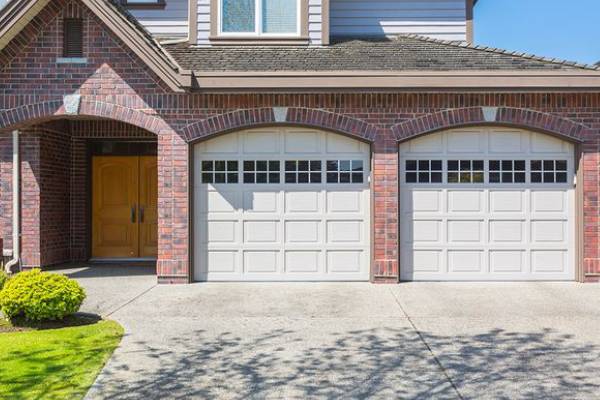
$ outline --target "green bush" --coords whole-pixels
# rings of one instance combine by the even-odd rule
[[[6,317],[12,320],[16,318],[23,318],[29,321],[55,320],[63,318],[78,311],[86,295],[84,291],[77,282],[62,275],[43,272],[35,269],[30,271],[19,273],[6,282],[5,286],[0,292],[0,309]]]
[[[0,291],[1,291],[5,284],[8,279],[8,275],[2,270],[0,270]]]

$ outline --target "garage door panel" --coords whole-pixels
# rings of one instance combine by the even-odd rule
[[[216,191],[207,191],[200,190],[198,199],[200,206],[199,211],[205,213],[236,213],[240,206],[240,193],[235,191],[226,190]]]
[[[243,206],[244,212],[251,213],[280,213],[279,191],[262,191],[260,188],[256,190],[244,190],[243,195]]]
[[[238,256],[236,251],[219,251],[211,250],[207,252],[207,257],[208,273],[235,273],[238,269],[237,260]]]
[[[490,206],[490,212],[495,214],[500,213],[526,213],[525,205],[526,203],[525,197],[526,193],[522,191],[494,190],[492,188],[489,192]]]
[[[278,132],[268,131],[253,131],[255,132],[242,134],[243,146],[243,152],[247,154],[278,154],[280,146],[279,142],[280,138]]]
[[[296,154],[308,154],[312,155],[321,153],[322,149],[322,136],[320,133],[312,131],[294,131],[285,133],[285,138],[284,153],[296,156]]]
[[[327,134],[326,139],[326,152],[329,154],[360,154],[364,153],[364,144],[359,141],[334,134]]]
[[[568,260],[568,252],[565,250],[531,250],[531,264],[533,272],[544,273],[562,273],[567,270]]]
[[[567,193],[563,191],[553,191],[543,190],[539,191],[535,190],[531,192],[531,211],[535,213],[564,213],[568,210],[566,208],[567,198]]]
[[[405,199],[402,205],[405,210],[411,212],[442,212],[442,192],[438,190],[420,190],[416,189],[408,193],[409,195],[404,197]]]
[[[529,139],[529,135],[520,131],[491,131],[494,133],[489,135],[488,144],[488,153],[493,154],[517,154],[525,152],[527,149],[527,140]]]
[[[537,243],[565,243],[567,236],[568,222],[565,220],[558,220],[550,221],[536,220],[532,222],[532,242]]]
[[[285,213],[316,213],[320,211],[320,201],[321,193],[313,191],[289,191],[285,193]]]
[[[484,141],[486,138],[481,136],[478,132],[470,131],[452,131],[446,136],[447,142],[447,153],[474,153],[478,154],[481,153],[484,146]]]
[[[334,244],[342,243],[357,244],[364,242],[363,233],[363,221],[355,221],[341,220],[339,221],[327,221],[327,242]]]
[[[440,243],[442,239],[442,220],[413,220],[411,226],[412,224],[412,230],[409,234],[409,240],[415,243],[416,245],[426,243]]]
[[[526,229],[526,220],[489,220],[489,240],[491,244],[498,245],[509,243],[525,243]]]
[[[327,251],[327,269],[329,273],[337,274],[338,273],[358,273],[361,271],[361,267],[368,265],[363,262],[364,255],[364,251],[355,251],[349,250],[343,251],[340,250],[336,251]]]
[[[483,204],[483,192],[479,191],[455,190],[448,190],[447,194],[448,202],[448,212],[473,213],[479,213],[484,211]]]
[[[244,273],[251,274],[274,274],[278,272],[279,268],[279,251],[243,251],[243,258],[244,262],[243,269]]]
[[[527,272],[527,267],[526,258],[527,252],[522,250],[494,250],[489,252],[489,258],[490,272],[493,273],[503,274],[512,273],[517,273],[521,274]]]
[[[285,229],[286,243],[293,243],[316,244],[321,243],[320,234],[320,230],[321,220],[303,220],[289,221],[289,220],[285,222]]]
[[[537,133],[532,133],[531,138],[531,153],[566,153],[569,151],[567,149],[568,147],[565,142],[561,140],[548,135]]]
[[[447,253],[447,257],[448,273],[480,273],[484,271],[483,255],[483,251],[475,250],[449,250]]]
[[[321,262],[321,251],[285,251],[285,272],[293,274],[315,274],[322,273]]]
[[[442,273],[442,251],[436,250],[416,250],[412,253],[412,257],[409,257],[406,267],[410,268],[412,264],[412,270],[417,273]]]
[[[370,192],[369,185],[370,147],[362,142],[335,134],[300,128],[262,128],[256,130],[234,133],[196,145],[195,149],[194,232],[194,273],[197,280],[287,281],[352,280],[364,281],[369,279],[370,253]],[[226,183],[214,184],[225,167]],[[234,146],[235,152],[227,152],[223,143]],[[258,177],[268,172],[268,179],[259,182]],[[352,183],[345,183],[345,175],[350,175]],[[311,183],[302,183],[308,173]],[[333,183],[327,183],[334,175],[338,179]],[[274,172],[280,179],[271,179]],[[273,164],[258,161],[278,161]]]
[[[484,240],[484,232],[483,227],[484,221],[480,220],[448,220],[447,225],[447,239],[449,243],[482,243]]]
[[[571,144],[546,135],[513,129],[469,128],[430,135],[400,144],[400,271],[402,280],[573,280],[575,276],[575,243],[573,170],[564,171],[565,161],[569,169],[573,166],[574,149]],[[468,179],[458,185],[448,173],[456,171],[456,160],[482,160],[484,182],[470,183]],[[433,169],[433,160],[436,160],[436,174],[444,176],[440,183],[425,178]],[[467,171],[475,165],[464,162]],[[433,152],[437,145],[441,147],[437,153]]]
[[[364,213],[363,201],[364,195],[362,190],[346,191],[339,190],[341,191],[328,190],[326,194],[327,200],[327,213]]]

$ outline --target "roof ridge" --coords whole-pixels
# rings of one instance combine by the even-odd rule
[[[560,65],[575,67],[583,69],[600,71],[600,65],[589,64],[566,60],[560,58],[540,56],[523,52],[513,51],[481,45],[477,45],[464,42],[438,39],[417,34],[400,34],[396,37],[403,37],[415,39],[426,42],[435,43],[461,48],[465,48],[497,54],[506,55],[528,59],[536,61],[540,61]]]

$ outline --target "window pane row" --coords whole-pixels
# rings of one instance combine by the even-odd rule
[[[242,182],[248,184],[281,184],[281,160],[243,160],[242,164],[243,168],[242,174],[243,178]],[[285,183],[323,183],[323,160],[287,160],[283,162]],[[329,160],[325,161],[327,183],[364,183],[364,162],[360,160]],[[216,160],[201,161],[201,170],[202,183],[238,183],[238,161]]]
[[[489,160],[487,163],[488,183],[526,183],[527,165],[526,160]],[[446,165],[447,183],[485,183],[485,160],[447,160]],[[405,183],[443,183],[442,160],[405,160]],[[567,183],[567,160],[532,160],[529,162],[530,168],[530,182],[535,183]]]

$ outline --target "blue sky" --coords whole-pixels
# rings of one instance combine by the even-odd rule
[[[595,63],[600,61],[600,0],[480,0],[475,9],[475,43],[510,50],[524,51],[542,56],[554,57],[586,63]]]

